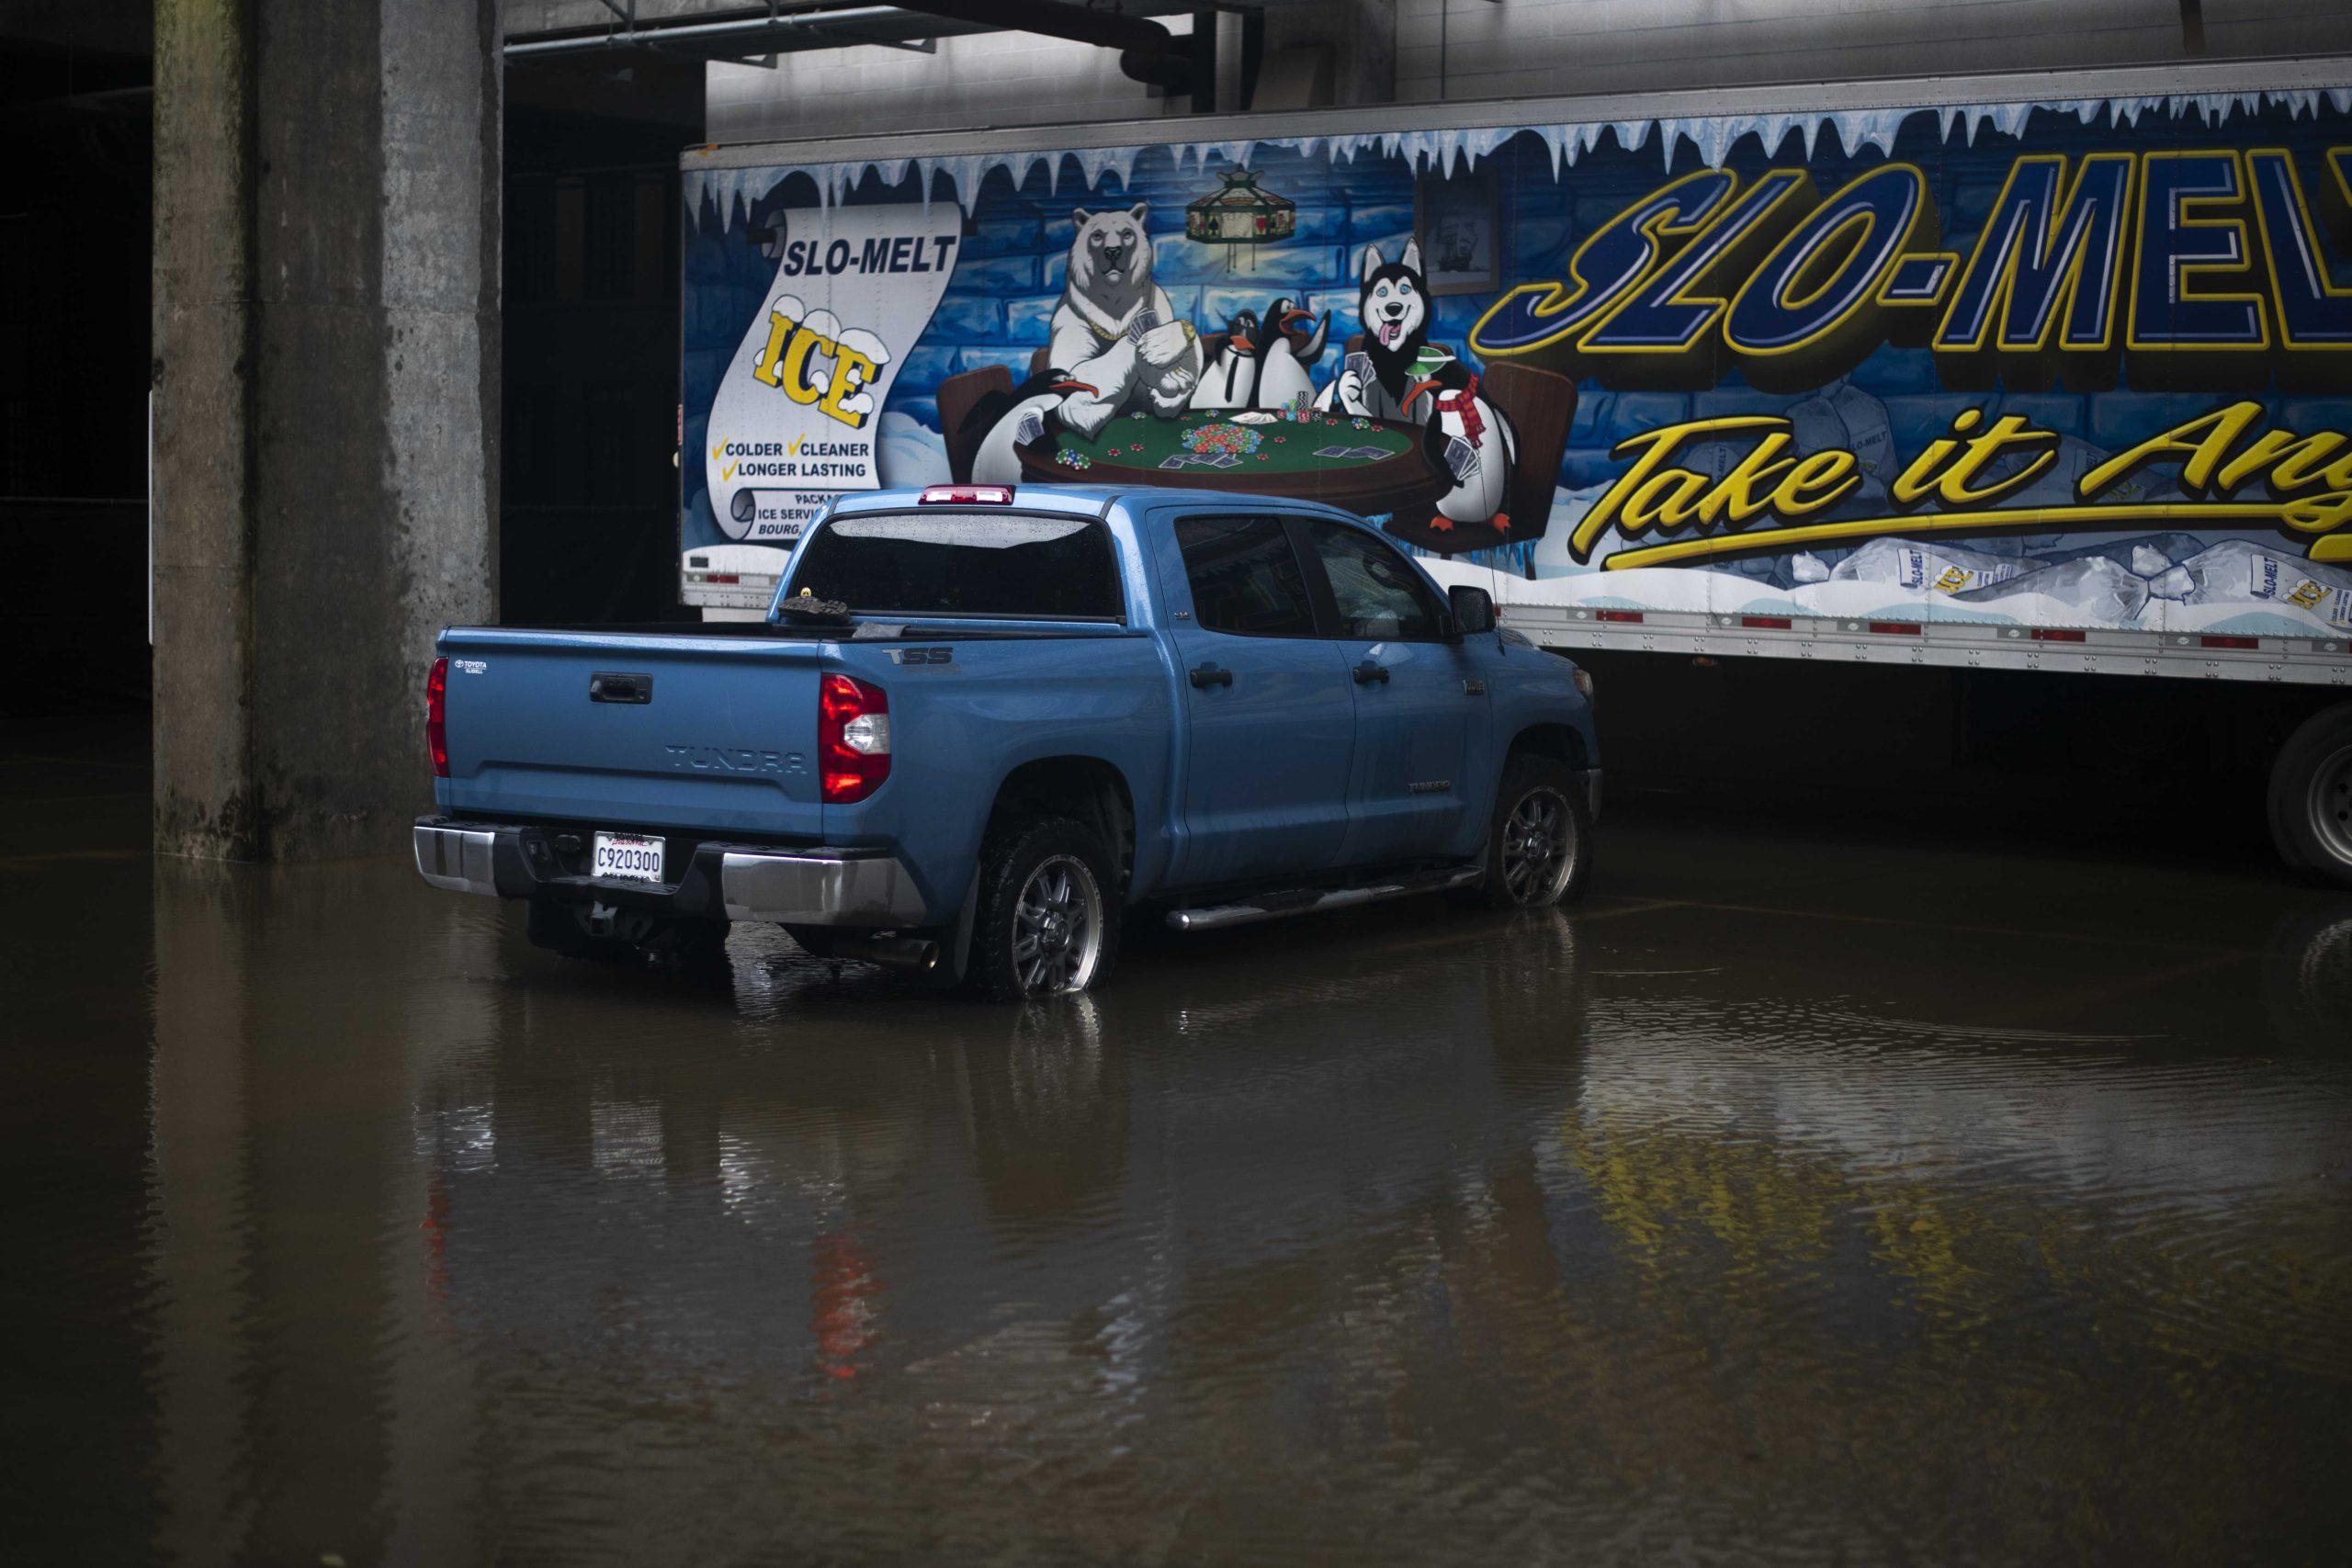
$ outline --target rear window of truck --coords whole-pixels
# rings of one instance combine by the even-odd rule
[[[921,513],[857,515],[829,520],[807,545],[789,589],[843,603],[856,612],[888,615],[1040,618],[1119,619],[1124,611],[1108,534],[1095,519],[927,510]]]

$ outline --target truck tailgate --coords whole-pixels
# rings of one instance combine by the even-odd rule
[[[482,816],[567,818],[597,825],[666,827],[816,838],[821,831],[815,756],[819,686],[827,644],[814,638],[695,636],[692,631],[636,634],[461,628],[444,634],[449,772],[442,802],[448,811]]]

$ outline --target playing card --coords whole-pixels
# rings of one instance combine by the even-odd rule
[[[1143,337],[1159,327],[1161,323],[1156,312],[1148,308],[1138,311],[1127,327],[1125,334],[1130,343],[1139,343]]]
[[[1026,445],[1039,440],[1044,434],[1042,411],[1033,409],[1024,412],[1016,428],[1016,445]]]
[[[1322,458],[1347,458],[1354,457],[1357,449],[1336,445],[1331,445],[1317,449],[1313,456]]]
[[[1366,461],[1374,461],[1382,459],[1390,455],[1385,448],[1368,446],[1347,448],[1344,455],[1353,459]]]
[[[1445,463],[1458,483],[1478,471],[1479,463],[1477,448],[1460,437],[1449,437],[1445,450]]]

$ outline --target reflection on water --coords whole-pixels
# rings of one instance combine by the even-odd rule
[[[2264,936],[2190,947],[2165,922],[2018,931],[1952,908],[1943,922],[1602,895],[1577,914],[1508,919],[1406,907],[1273,931],[1143,942],[1101,997],[1012,1011],[956,1004],[739,931],[726,975],[702,983],[557,964],[490,904],[435,896],[390,863],[270,873],[123,866],[111,886],[132,932],[91,970],[85,932],[25,932],[35,1034],[139,1060],[141,1136],[116,1151],[119,1227],[90,1200],[49,1241],[87,1300],[110,1303],[134,1381],[100,1404],[45,1409],[71,1452],[140,1501],[83,1523],[100,1555],[305,1562],[1068,1555],[1167,1560],[1296,1555],[1644,1561],[1672,1555],[2211,1560],[2331,1556],[2352,1516],[2338,1482],[2352,1421],[2352,908],[2301,905]],[[67,1124],[105,1106],[54,1073],[47,1104]],[[10,1295],[4,1324],[47,1323],[31,1295]],[[139,941],[153,961],[141,1019]]]

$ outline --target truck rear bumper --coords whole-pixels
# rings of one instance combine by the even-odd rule
[[[706,841],[695,846],[675,883],[658,885],[566,874],[554,843],[556,830],[535,826],[491,824],[430,817],[417,819],[412,832],[417,870],[427,883],[446,890],[506,897],[550,897],[571,903],[601,901],[682,916],[763,922],[899,930],[926,924],[924,898],[904,864],[887,851],[829,847],[793,848]]]

